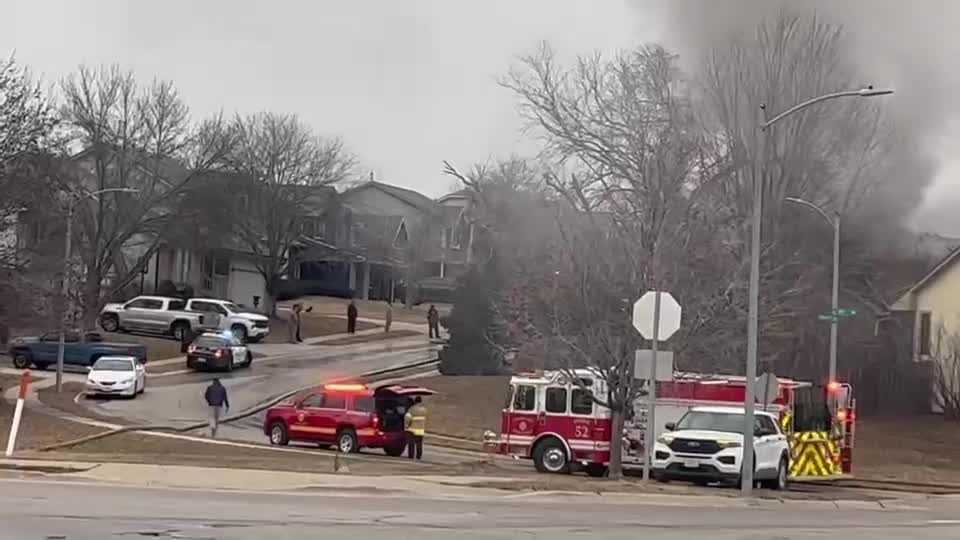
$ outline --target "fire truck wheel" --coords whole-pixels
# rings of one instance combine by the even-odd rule
[[[561,442],[554,438],[549,438],[542,441],[535,447],[533,456],[535,465],[538,472],[555,473],[568,473],[570,466],[566,450]]]
[[[586,466],[586,472],[588,476],[596,478],[605,477],[608,473],[608,467],[604,465],[597,463],[591,463]]]

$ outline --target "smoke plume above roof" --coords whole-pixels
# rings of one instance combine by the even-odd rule
[[[951,91],[960,87],[960,73],[952,67],[960,52],[960,34],[955,32],[956,21],[960,21],[960,3],[949,0],[926,0],[922,2],[904,2],[896,0],[807,0],[803,2],[780,0],[635,0],[632,5],[640,18],[657,18],[664,33],[657,40],[680,54],[682,63],[692,71],[709,49],[737,36],[751,36],[758,24],[775,19],[782,11],[794,15],[816,15],[821,21],[843,26],[851,63],[856,67],[863,84],[895,88],[897,93],[882,104],[892,117],[900,144],[891,173],[900,177],[885,183],[884,211],[896,216],[904,223],[920,229],[960,235],[960,215],[955,211],[960,204],[960,159],[954,159],[952,150],[960,141],[960,100],[952,99]]]

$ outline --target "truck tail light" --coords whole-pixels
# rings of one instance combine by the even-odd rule
[[[372,422],[374,430],[375,429],[379,429],[380,425],[380,419],[379,417],[375,412],[372,417]]]

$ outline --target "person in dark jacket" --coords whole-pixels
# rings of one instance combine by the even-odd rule
[[[356,329],[356,323],[358,315],[358,311],[354,301],[352,299],[348,305],[347,312],[347,331],[351,334],[355,333]]]
[[[440,338],[439,325],[439,315],[438,311],[435,306],[436,305],[431,305],[427,313],[427,317],[429,330],[429,339]]]
[[[209,407],[209,425],[211,438],[215,438],[217,433],[219,422],[222,414],[229,411],[229,403],[227,391],[218,378],[214,378],[210,385],[206,388],[205,395],[205,399]]]

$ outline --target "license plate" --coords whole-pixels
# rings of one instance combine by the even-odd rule
[[[683,466],[686,468],[699,468],[700,464],[699,460],[693,459],[687,459],[683,460]]]
[[[206,363],[206,359],[202,357],[198,357],[196,360],[196,363],[200,364],[204,364]]]

